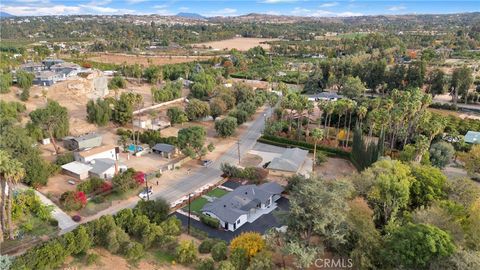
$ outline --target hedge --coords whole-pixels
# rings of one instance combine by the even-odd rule
[[[213,228],[218,229],[220,225],[220,224],[219,220],[216,219],[202,214],[201,216],[200,214],[200,221],[208,226],[212,227]]]
[[[258,141],[264,143],[279,146],[285,147],[294,146],[308,151],[313,152],[314,148],[314,145],[306,142],[300,141],[291,140],[286,138],[268,135],[264,135],[258,139]],[[321,151],[325,152],[329,156],[336,156],[348,159],[350,159],[350,152],[337,148],[325,146],[326,145],[317,145],[317,151]]]

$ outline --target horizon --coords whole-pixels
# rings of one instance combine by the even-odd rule
[[[480,12],[479,4],[475,1],[415,1],[411,0],[401,1],[376,1],[364,0],[330,1],[288,0],[270,0],[226,1],[222,0],[212,1],[192,1],[172,0],[168,1],[144,0],[124,0],[120,1],[104,0],[81,0],[77,1],[67,0],[5,0],[0,8],[0,11],[16,16],[58,16],[81,15],[149,15],[174,16],[180,13],[187,13],[198,14],[204,17],[233,17],[253,14],[306,17],[314,17],[318,18],[329,17],[381,16],[402,15],[437,15],[467,13]]]

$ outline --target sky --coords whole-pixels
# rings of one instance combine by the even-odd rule
[[[304,0],[210,0],[205,1],[201,0],[186,1],[180,0],[169,0],[165,1],[157,0],[66,0],[0,0],[0,11],[19,16],[90,14],[111,14],[115,15],[124,14],[148,14],[173,15],[182,12],[197,13],[208,17],[215,16],[236,16],[251,13],[262,13],[266,14],[323,17],[405,14],[442,14],[480,11],[480,0],[459,1],[451,0],[438,0],[434,1],[414,0],[395,1],[387,0],[382,1],[360,0],[332,1]]]

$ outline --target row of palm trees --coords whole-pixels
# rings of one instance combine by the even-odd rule
[[[13,186],[17,184],[19,181],[25,177],[25,170],[22,163],[12,158],[10,154],[4,150],[0,150],[0,171],[1,199],[0,222],[1,222],[0,229],[0,243],[4,241],[4,234],[7,230],[8,232],[9,239],[14,239],[14,231],[12,217],[13,195]]]

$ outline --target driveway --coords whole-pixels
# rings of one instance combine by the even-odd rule
[[[277,228],[283,226],[281,221],[276,215],[283,211],[288,211],[289,207],[289,200],[283,197],[277,201],[278,208],[270,213],[262,216],[256,220],[252,223],[247,223],[242,226],[233,232],[229,231],[222,230],[218,230],[208,226],[197,220],[191,219],[191,226],[202,231],[206,232],[210,238],[214,238],[221,239],[227,242],[229,242],[234,238],[244,232],[252,232],[250,231],[258,232],[263,235],[268,229],[276,227]],[[179,213],[175,213],[175,215],[182,223],[182,225],[186,227],[188,224],[188,217]]]
[[[61,229],[60,234],[62,234],[71,230],[77,226],[77,225],[71,218],[68,214],[67,214],[55,204],[48,198],[41,193],[36,190],[34,190],[35,194],[39,197],[43,204],[47,205],[51,205],[53,206],[52,217],[58,221],[58,227]],[[18,185],[18,188],[22,190],[23,190],[30,188],[24,185]]]

